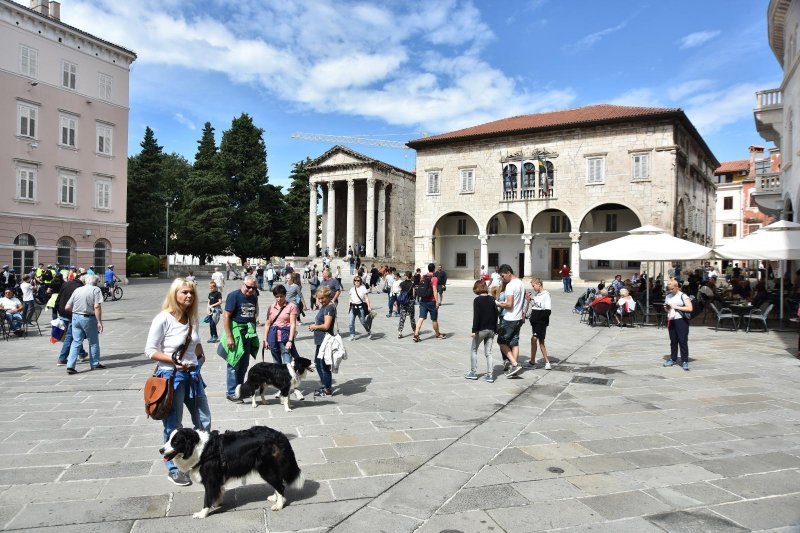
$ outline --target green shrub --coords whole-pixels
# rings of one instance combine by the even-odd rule
[[[140,254],[132,253],[127,257],[126,265],[128,275],[154,276],[158,275],[159,265],[159,261],[158,257],[145,253]]]

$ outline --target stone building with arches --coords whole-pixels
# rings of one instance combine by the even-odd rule
[[[98,271],[113,263],[119,275],[125,276],[126,239],[127,153],[130,66],[136,59],[136,53],[60,22],[60,2],[32,0],[29,8],[13,2],[0,2],[0,46],[6,53],[0,55],[0,119],[6,138],[0,145],[0,167],[5,186],[0,201],[0,263],[11,265],[20,273],[29,271],[40,262],[47,264],[94,266]]]
[[[414,259],[417,266],[429,262],[442,263],[452,278],[476,278],[482,264],[490,268],[506,262],[523,275],[555,280],[562,264],[569,264],[576,279],[609,279],[613,274],[638,271],[640,264],[626,261],[581,261],[580,250],[624,235],[626,231],[646,224],[662,227],[677,236],[706,245],[713,245],[715,204],[713,174],[719,162],[681,109],[620,106],[604,104],[509,118],[409,142],[408,146],[417,151],[416,207],[414,225]]]

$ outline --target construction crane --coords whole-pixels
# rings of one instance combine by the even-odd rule
[[[396,141],[364,137],[338,135],[311,133],[302,133],[299,132],[291,134],[291,138],[314,141],[330,142],[340,144],[355,144],[366,145],[390,148],[409,149],[405,144],[405,141]]]

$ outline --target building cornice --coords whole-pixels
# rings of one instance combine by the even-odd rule
[[[768,38],[770,46],[777,60],[783,69],[784,64],[785,28],[786,19],[791,2],[791,0],[771,0],[768,9],[767,22],[768,20]]]

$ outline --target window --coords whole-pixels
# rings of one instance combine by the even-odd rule
[[[67,266],[74,263],[73,258],[75,257],[73,252],[75,248],[75,241],[68,237],[63,237],[57,241],[57,264],[61,266]]]
[[[727,196],[723,198],[723,209],[726,210],[732,210],[733,208],[733,197],[731,196]]]
[[[765,174],[770,172],[771,163],[770,158],[763,158],[755,161],[754,167],[756,175]]]
[[[94,258],[93,267],[95,272],[101,272],[105,271],[106,267],[106,262],[107,252],[111,246],[106,241],[102,240],[98,240],[94,246]]]
[[[14,248],[12,256],[12,267],[20,274],[30,272],[34,266],[36,241],[32,235],[24,233],[17,236],[14,241]]]
[[[76,143],[78,122],[77,118],[72,116],[62,114],[60,117],[60,144],[66,146],[74,148],[76,147]]]
[[[428,172],[427,175],[428,182],[427,185],[427,194],[432,195],[436,195],[440,194],[440,177],[439,172]]]
[[[36,138],[37,128],[37,123],[38,107],[18,102],[17,107],[18,122],[17,120],[18,129],[16,133],[20,136]]]
[[[617,231],[617,214],[605,214],[605,231],[609,232],[613,232]]]
[[[551,161],[538,161],[539,169],[539,197],[550,197],[553,195],[554,177],[554,167]]]
[[[604,157],[593,157],[587,159],[587,183],[591,184],[604,182]]]
[[[610,261],[608,260],[598,260],[597,263],[597,267],[600,268],[610,268]]]
[[[457,235],[466,235],[467,221],[468,220],[461,218],[463,219],[458,219]]]
[[[516,199],[517,183],[518,169],[516,165],[512,164],[507,164],[503,170],[503,200],[509,200]]]
[[[112,96],[112,82],[113,80],[111,76],[99,72],[98,77],[98,97],[105,100],[111,100]]]
[[[637,154],[632,157],[633,162],[632,179],[636,180],[647,179],[650,177],[650,154]]]
[[[59,204],[74,206],[75,204],[75,197],[76,178],[75,174],[69,173],[62,171],[59,176]]]
[[[33,78],[37,77],[38,71],[38,51],[32,48],[22,45],[20,45],[19,65],[20,73],[26,76],[33,77]]]
[[[523,173],[522,190],[531,190],[535,188],[536,180],[536,166],[531,162],[526,162],[523,166]]]
[[[639,269],[641,266],[641,262],[639,261],[627,261],[626,266],[627,264],[626,268],[632,268]]]
[[[77,65],[67,61],[62,61],[62,87],[67,89],[76,90]]]
[[[751,234],[757,231],[761,228],[761,225],[759,224],[750,224],[752,225],[748,225],[748,233]]]
[[[110,209],[111,181],[104,179],[95,181],[95,209]]]
[[[22,200],[35,201],[37,169],[35,167],[25,166],[17,166],[17,185],[16,189],[17,193],[17,199]]]
[[[456,252],[456,262],[455,266],[458,268],[463,268],[467,267],[467,254],[462,252],[458,252],[457,254]]]
[[[737,225],[735,224],[723,224],[723,237],[736,237],[737,233]]]
[[[566,233],[571,231],[571,225],[569,219],[566,215],[550,215],[550,233]]]
[[[110,156],[112,155],[112,144],[113,128],[110,126],[102,124],[97,124],[96,130],[97,132],[97,153]]]
[[[490,221],[488,227],[488,233],[491,234],[497,234],[499,231],[499,221],[498,217],[493,217]]]
[[[474,169],[462,169],[460,173],[460,192],[465,193],[469,193],[474,192]]]
[[[497,253],[489,253],[488,256],[488,267],[495,267],[499,266],[499,254]]]

